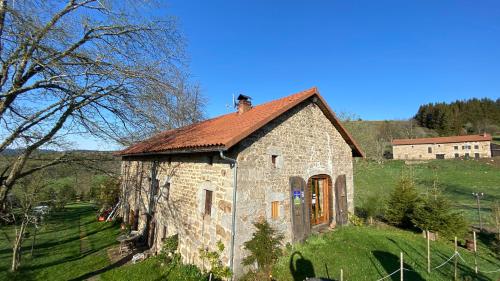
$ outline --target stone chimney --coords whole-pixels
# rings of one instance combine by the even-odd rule
[[[242,114],[248,111],[252,108],[251,99],[250,97],[242,94],[240,94],[237,99],[238,101],[237,107],[238,111],[238,114]]]

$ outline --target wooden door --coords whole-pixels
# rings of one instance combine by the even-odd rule
[[[339,175],[336,180],[335,184],[336,206],[336,221],[338,225],[343,225],[347,224],[348,220],[348,208],[347,201],[346,180],[346,176],[344,175]]]
[[[329,211],[328,202],[329,204],[328,195],[328,178],[325,176],[313,176],[310,181],[310,215],[311,225],[316,225],[323,224],[328,222]]]
[[[305,199],[306,188],[306,184],[304,180],[300,177],[290,177],[289,181],[290,185],[290,189],[291,219],[293,235],[293,241],[301,241],[305,239],[309,233],[310,226],[308,216]]]

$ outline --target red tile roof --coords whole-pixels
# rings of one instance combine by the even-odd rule
[[[184,127],[163,132],[143,141],[129,147],[119,152],[118,155],[126,156],[130,155],[153,154],[164,152],[185,152],[206,151],[227,150],[260,128],[287,111],[313,96],[317,96],[321,103],[318,103],[327,116],[353,150],[353,155],[362,157],[363,154],[359,147],[335,116],[333,112],[328,106],[315,87],[311,89],[301,92],[273,101],[256,106],[246,112],[239,114],[237,112],[224,115],[211,119]]]
[[[487,134],[482,134],[480,135],[469,135],[457,136],[441,137],[427,138],[405,139],[394,139],[392,142],[393,145],[404,145],[423,144],[446,143],[453,143],[470,142],[487,141],[491,141],[492,139],[491,135]]]

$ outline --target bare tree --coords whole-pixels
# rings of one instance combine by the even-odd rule
[[[16,271],[21,263],[22,247],[28,228],[32,225],[37,227],[41,221],[41,213],[45,210],[40,210],[40,212],[34,212],[34,208],[41,198],[40,192],[47,184],[47,182],[43,180],[43,174],[38,174],[35,176],[26,177],[19,181],[15,188],[16,192],[10,196],[8,201],[11,211],[9,214],[2,217],[5,221],[14,225],[14,236],[11,238],[9,234],[4,229],[4,234],[8,241],[12,242],[12,253],[11,271]],[[12,211],[13,207],[17,208],[18,216]]]
[[[94,136],[113,140],[125,145],[159,130],[167,129],[200,120],[204,101],[197,86],[190,85],[186,69],[183,37],[178,32],[174,20],[170,18],[154,19],[149,1],[68,0],[64,1],[19,0],[15,1],[0,0],[0,153],[9,148],[17,148],[21,151],[0,173],[0,212],[5,206],[6,196],[17,180],[32,173],[68,160],[64,154],[37,167],[26,168],[26,164],[34,152],[43,147],[58,147],[67,142],[69,136]]]

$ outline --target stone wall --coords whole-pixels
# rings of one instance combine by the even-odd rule
[[[161,238],[179,233],[179,249],[185,263],[186,262],[202,265],[198,252],[200,248],[216,249],[216,241],[221,240],[226,248],[223,255],[223,260],[228,263],[229,253],[231,221],[232,183],[233,181],[231,167],[214,154],[201,155],[167,156],[161,157],[137,159],[132,158],[122,161],[123,191],[128,205],[123,206],[122,213],[130,222],[128,214],[137,208],[140,210],[139,231],[145,227],[145,215],[148,209],[151,186],[151,169],[153,161],[158,161],[158,178],[161,192],[155,208],[156,230],[156,240],[152,251],[160,251],[162,242]],[[213,191],[213,202],[210,216],[204,216],[204,190]]]
[[[273,226],[285,235],[284,243],[291,242],[292,234],[289,178],[293,176],[300,176],[307,182],[311,176],[322,174],[329,175],[334,183],[338,175],[346,174],[348,205],[349,211],[353,213],[353,174],[352,151],[349,146],[317,105],[308,101],[291,110],[256,132],[241,142],[237,148],[238,156],[238,186],[235,261],[238,265],[246,254],[243,248],[243,242],[250,239],[254,231],[252,223],[263,218],[267,219]],[[271,201],[279,201],[279,219],[271,219]],[[276,162],[275,168],[271,159],[272,155],[277,155]],[[333,203],[335,209],[335,197]],[[334,195],[333,186],[331,191]]]
[[[459,158],[466,157],[467,152],[470,158],[474,158],[476,153],[479,153],[479,158],[487,158],[491,157],[490,141],[483,141],[479,142],[466,142],[454,143],[432,144],[399,145],[393,145],[393,159],[410,160],[421,160],[436,159],[436,154],[444,154],[444,158],[447,159],[457,158],[456,155],[457,153]],[[431,149],[429,153],[429,148]]]
[[[316,104],[307,101],[284,114],[251,135],[225,154],[238,160],[238,190],[236,215],[235,257],[234,261],[236,277],[244,271],[240,261],[246,256],[242,243],[250,239],[255,229],[252,223],[264,218],[285,235],[284,243],[291,242],[292,236],[289,177],[299,176],[307,182],[311,176],[322,174],[330,176],[334,184],[338,175],[346,175],[348,210],[353,213],[353,173],[352,152],[350,147]],[[227,246],[223,256],[223,262],[228,262],[230,246],[233,171],[231,166],[215,154],[193,154],[181,156],[167,156],[148,158],[125,158],[122,163],[123,193],[129,206],[125,205],[122,212],[126,218],[130,210],[140,208],[141,215],[147,211],[151,181],[151,173],[152,161],[158,161],[159,166],[157,178],[163,192],[156,207],[157,231],[155,249],[159,250],[161,243],[160,238],[179,233],[181,253],[184,261],[202,266],[198,252],[199,248],[215,249],[215,241],[220,240]],[[204,217],[204,199],[203,190],[213,190],[213,206],[210,217]],[[271,204],[274,200],[279,202],[279,215],[277,219],[271,219]],[[141,216],[139,230],[144,226],[145,217]],[[272,154],[277,156],[275,166],[271,160]],[[166,182],[170,183],[168,193],[167,187]],[[332,185],[331,194],[335,195]],[[165,226],[166,233],[162,234]]]

